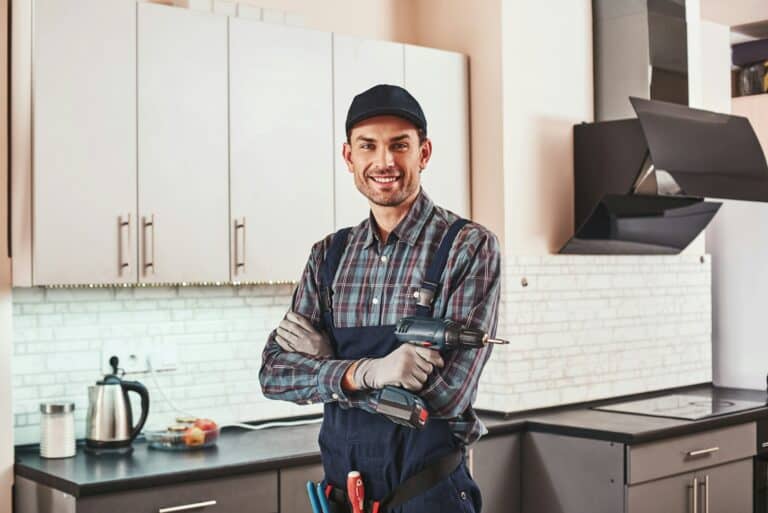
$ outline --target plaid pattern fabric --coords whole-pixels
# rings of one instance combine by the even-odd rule
[[[427,269],[444,235],[457,216],[433,203],[422,190],[406,216],[393,231],[384,245],[380,242],[373,215],[353,228],[333,284],[333,315],[336,328],[393,325],[404,316],[415,315],[416,295]],[[494,234],[478,224],[468,223],[459,233],[451,249],[434,304],[434,316],[451,320],[495,334],[500,290],[500,253],[498,241]],[[313,358],[303,354],[283,351],[276,343],[274,330],[265,347],[260,377],[264,396],[302,404],[337,401],[342,408],[357,407],[372,412],[375,404],[370,392],[346,393],[341,386],[342,377],[352,361]],[[470,407],[476,396],[480,373],[491,352],[491,346],[487,348],[446,352],[443,356],[446,365],[432,374],[419,394],[429,406],[432,418],[447,418],[454,434],[465,444],[474,442],[487,431]],[[320,267],[334,235],[330,235],[314,245],[300,282],[293,296],[292,310],[308,318],[319,329],[323,329],[319,292]]]

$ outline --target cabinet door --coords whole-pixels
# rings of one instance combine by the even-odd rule
[[[34,41],[33,204],[33,285],[135,282],[137,278],[136,255],[136,97],[135,84],[136,0],[34,0]]]
[[[278,513],[278,484],[277,471],[210,479],[199,480],[119,492],[106,493],[83,497],[77,500],[77,513],[156,513],[160,511],[175,512],[212,513]]]
[[[229,280],[228,185],[227,58],[227,17],[155,4],[138,3],[138,123],[139,257],[141,282],[214,282]]]
[[[687,473],[627,487],[627,513],[704,513],[700,502],[701,494],[701,483],[693,473]]]
[[[367,200],[356,188],[342,156],[342,145],[346,141],[345,122],[348,109],[354,96],[375,85],[383,83],[404,86],[403,45],[390,42],[365,40],[354,37],[333,34],[334,72],[334,111],[335,205],[335,229],[358,224],[369,214],[369,206]]]
[[[312,513],[312,509],[306,491],[306,485],[307,481],[320,482],[324,477],[324,471],[321,463],[316,465],[304,466],[280,470],[280,513]]]
[[[697,472],[700,490],[700,499],[701,505],[699,511],[703,513],[753,513],[753,459],[745,459],[740,461],[714,467]]]
[[[331,34],[232,18],[230,24],[231,220],[232,281],[298,280],[312,244],[333,231],[332,60]]]
[[[462,54],[415,46],[405,45],[405,86],[421,105],[426,117],[428,135],[433,143],[433,154],[429,164],[422,174],[422,184],[434,202],[464,217],[470,217],[470,175],[468,87],[467,60]]]
[[[471,462],[471,467],[473,478],[480,488],[483,504],[483,512],[492,513],[519,513],[521,505],[521,448],[519,435],[515,434],[482,439],[472,447]]]

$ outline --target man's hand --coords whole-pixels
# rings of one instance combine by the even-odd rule
[[[299,352],[311,356],[322,358],[327,358],[333,356],[333,352],[328,335],[325,333],[317,330],[308,319],[298,314],[292,312],[288,312],[285,318],[280,322],[275,339],[282,349],[289,352]]]
[[[438,351],[404,343],[385,357],[381,358],[360,360],[354,371],[353,380],[355,387],[359,389],[379,389],[389,385],[398,386],[413,391],[418,391],[422,388],[428,377],[435,367],[441,368],[445,365]]]

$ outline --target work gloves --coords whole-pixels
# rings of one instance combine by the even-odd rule
[[[440,352],[406,343],[382,358],[365,359],[359,360],[353,376],[354,385],[359,389],[380,389],[388,385],[400,387],[413,391],[420,390],[435,367],[441,368],[445,365],[439,353]]]
[[[328,334],[317,330],[308,319],[298,314],[292,312],[288,312],[285,318],[280,322],[275,339],[278,344],[283,350],[291,352],[299,352],[313,357],[322,358],[328,358],[333,356],[333,351]]]

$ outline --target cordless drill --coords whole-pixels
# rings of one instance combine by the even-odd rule
[[[395,336],[401,342],[405,342],[439,351],[446,349],[475,348],[481,348],[489,344],[508,344],[508,340],[489,338],[488,334],[478,329],[461,327],[458,323],[448,320],[420,317],[406,317],[399,321],[395,329]],[[404,389],[392,386],[387,386],[378,391],[376,411],[396,423],[422,430],[426,425],[429,415],[425,403],[419,396]]]

